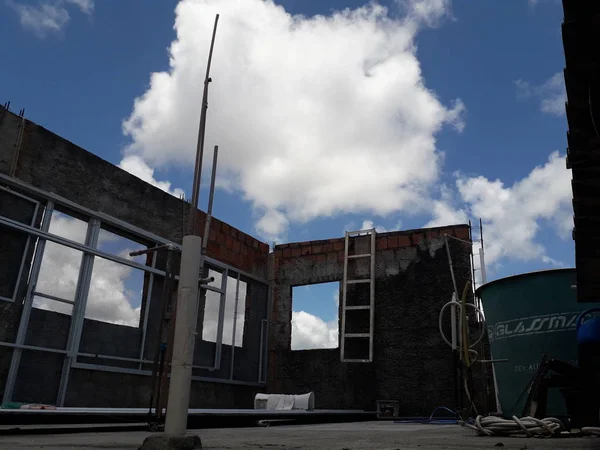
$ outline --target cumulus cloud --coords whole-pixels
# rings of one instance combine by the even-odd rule
[[[562,72],[558,72],[546,81],[540,85],[534,85],[526,81],[520,79],[515,81],[518,98],[527,98],[536,97],[540,102],[540,109],[542,112],[557,116],[565,115],[566,89]]]
[[[237,279],[232,277],[228,277],[226,293],[222,343],[227,345],[231,345],[233,338],[233,326],[234,316],[236,316],[235,337],[235,345],[239,347],[243,346],[243,338],[247,289],[247,283],[240,280],[239,286],[237,312],[235,308],[236,290]],[[211,291],[207,291],[204,312],[204,317],[202,335],[202,339],[206,341],[213,342],[217,342],[219,312],[220,298],[220,294]],[[211,270],[209,276],[213,276],[216,280],[210,285],[221,288],[221,274]]]
[[[326,321],[319,317],[304,310],[292,311],[292,323],[291,346],[292,350],[320,349],[329,348],[338,348],[338,320]],[[332,298],[336,306],[339,307],[339,288],[335,288],[333,292]]]
[[[143,271],[95,256],[87,303],[85,317],[110,323],[136,327],[140,325],[140,316],[144,275]],[[35,291],[69,301],[74,301],[83,253],[47,240],[37,285]],[[85,242],[87,223],[72,217],[55,212],[48,232],[82,244]],[[140,245],[107,231],[101,230],[99,237],[98,247],[102,250],[130,260],[129,252],[140,248]],[[209,291],[206,299],[202,337],[206,341],[216,342],[220,300],[220,294]],[[235,313],[236,278],[228,277],[223,328],[223,344],[231,345],[233,337],[233,320]],[[235,346],[242,346],[244,329],[247,283],[240,280],[237,312]],[[34,307],[68,314],[72,314],[73,305],[36,295],[34,299]],[[221,287],[221,273],[211,270],[209,275],[216,278],[211,285]],[[145,256],[136,258],[137,262],[144,264]],[[136,286],[132,291],[131,285]]]
[[[573,226],[572,219],[572,209],[571,172],[565,168],[565,156],[553,151],[545,164],[535,167],[528,175],[511,186],[506,186],[501,180],[490,180],[482,176],[470,177],[457,174],[456,186],[459,197],[456,203],[449,203],[447,198],[439,201],[434,210],[434,217],[429,224],[443,225],[466,221],[467,217],[482,218],[486,242],[486,262],[493,264],[504,258],[526,261],[538,260],[553,266],[562,266],[561,262],[553,260],[546,254],[547,250],[537,239],[541,224],[549,224],[560,237],[567,238]]]
[[[168,181],[157,181],[154,177],[154,169],[147,165],[141,157],[135,155],[131,155],[122,159],[119,165],[119,167],[144,181],[168,193],[177,197],[181,197],[184,196],[184,190],[177,188],[171,190],[171,183]]]
[[[142,272],[133,268],[97,257],[95,257],[86,310],[86,318],[94,319],[122,325],[138,326],[140,317],[141,283],[138,291],[131,291],[126,284],[128,280],[136,272]],[[75,300],[75,293],[83,254],[79,251],[47,241],[36,289],[39,292],[71,301]],[[80,243],[85,241],[87,223],[61,214],[55,214],[52,218],[49,232]],[[38,296],[34,300],[34,306],[43,309],[47,309],[70,314],[73,306]],[[99,246],[114,239],[109,233],[101,233],[99,237]],[[117,255],[129,259],[128,253],[135,248],[124,248]],[[138,273],[136,279],[143,280],[143,276]]]
[[[209,43],[216,12],[221,15],[212,66],[206,146],[220,145],[220,174],[258,211],[257,233],[270,237],[281,235],[291,220],[300,223],[316,218],[352,211],[384,215],[409,207],[413,212],[423,207],[427,189],[436,182],[441,161],[434,137],[445,124],[462,131],[465,106],[458,98],[446,105],[424,84],[414,42],[419,29],[438,23],[448,12],[449,0],[404,0],[402,15],[374,3],[325,16],[305,17],[291,15],[269,0],[181,0],[176,7],[175,39],[169,48],[170,70],[151,74],[148,90],[134,102],[132,113],[123,123],[123,132],[132,139],[125,156],[137,155],[153,167],[175,164],[189,166],[193,161],[201,99],[201,92]]]
[[[7,0],[6,3],[10,7],[17,13],[22,27],[27,30],[35,33],[38,37],[43,38],[50,34],[59,32],[66,26],[70,19],[70,15],[66,5],[72,5],[76,6],[83,12],[89,15],[94,11],[94,4],[93,0],[57,0],[50,2],[41,2],[36,5],[31,5],[25,4],[12,0]]]
[[[325,322],[323,319],[304,311],[292,312],[292,342],[291,346],[292,350],[338,348],[338,321]]]

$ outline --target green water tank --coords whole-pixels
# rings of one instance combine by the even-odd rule
[[[498,398],[504,417],[521,416],[527,395],[524,391],[536,373],[540,362],[545,353],[550,358],[572,363],[576,365],[578,351],[575,328],[576,319],[580,312],[590,308],[590,304],[576,302],[576,269],[556,269],[522,274],[496,280],[480,286],[475,293],[481,301],[485,316],[492,359],[508,359],[508,362],[499,362],[494,364]],[[547,416],[566,416],[566,408],[561,393],[556,389],[550,389],[548,397]]]

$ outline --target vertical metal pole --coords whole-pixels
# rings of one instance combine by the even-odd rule
[[[234,312],[233,319],[232,340],[231,347],[231,356],[230,375],[230,379],[233,380],[234,369],[235,353],[236,328],[237,326],[237,316],[239,296],[240,273],[238,273],[236,285],[235,298]]]
[[[210,70],[219,14],[217,14],[215,20],[209,53],[205,78],[202,102],[197,145],[196,154],[194,177],[192,189],[192,196],[190,208],[190,215],[188,219],[188,234],[194,234],[198,205],[198,201],[201,178],[206,121],[206,115],[208,107],[208,88],[209,84],[212,80],[210,77]]]
[[[456,305],[452,303],[451,308],[451,326],[452,328],[451,333],[452,339],[451,341],[453,350],[456,351],[458,347],[457,344],[457,322]],[[457,302],[456,294],[454,293],[453,292],[452,299],[453,302]]]
[[[346,320],[345,313],[347,292],[348,264],[349,238],[349,234],[346,230],[345,236],[344,265],[343,272],[342,291],[341,314],[341,324],[340,343],[340,358],[342,362],[345,360],[345,328]]]
[[[266,347],[264,343],[265,339],[265,329],[269,330],[268,329],[268,320],[265,319],[261,320],[260,341],[259,366],[258,383],[265,383],[264,376],[265,371],[263,368],[267,359],[264,357],[264,353],[268,346],[268,344]],[[267,343],[268,341],[268,333],[267,335]]]
[[[210,80],[210,68],[219,14],[216,14],[205,78],[196,154],[194,177],[192,189],[192,199],[188,221],[188,233],[183,239],[174,337],[173,342],[173,359],[171,365],[171,379],[169,385],[165,433],[169,435],[184,435],[187,427],[187,419],[189,404],[189,395],[191,388],[192,369],[196,335],[198,307],[198,292],[199,276],[203,271],[204,262],[202,257],[203,239],[194,235],[196,222],[201,175],[205,132],[208,90]]]
[[[150,307],[152,298],[152,294],[154,278],[154,274],[150,273],[149,277],[147,294],[145,300],[141,300],[146,302],[144,313],[141,345],[140,349],[139,358],[143,360],[144,359],[145,344],[147,332],[147,326],[149,314]],[[155,268],[156,263],[158,254],[155,251],[152,256],[152,262],[151,267]],[[139,364],[139,369],[142,369],[143,364],[141,361]]]
[[[448,235],[444,235],[445,244],[448,258],[452,281],[455,294],[457,299],[459,298],[458,287],[457,289],[457,284],[453,268],[453,264],[450,250],[449,246]]]
[[[46,240],[39,237],[33,260],[31,272],[20,320],[19,328],[17,334],[15,344],[19,345],[23,345],[26,337],[33,300],[35,289],[40,271],[44,253]],[[22,352],[22,348],[14,348],[10,366],[6,381],[3,398],[3,403],[11,402],[18,373]],[[41,231],[48,232],[54,208],[54,203],[48,200],[41,224]]]
[[[63,365],[57,398],[57,405],[63,407],[66,397],[71,367],[79,352],[79,346],[85,318],[85,314],[89,293],[93,267],[94,255],[84,253],[82,259],[75,295],[75,301],[72,314],[67,345],[67,353],[64,360]],[[95,218],[91,218],[89,222],[85,242],[86,247],[96,248],[100,229],[100,221]]]
[[[172,436],[184,435],[186,431],[191,385],[192,370],[196,333],[198,298],[198,289],[201,258],[202,238],[198,236],[188,235],[183,238],[183,246],[179,281],[175,329],[173,344],[173,356],[171,364],[171,376],[169,387],[165,433]]]
[[[214,365],[217,370],[221,367],[222,342],[223,336],[224,322],[226,302],[227,290],[228,270],[224,269],[222,273],[221,288],[222,292],[220,295],[219,311],[216,342],[215,358]]]
[[[480,259],[482,278],[482,284],[485,284],[487,281],[486,267],[485,266],[484,247],[483,232],[482,220],[480,218],[480,241],[481,245],[480,252]]]
[[[371,233],[371,246],[370,269],[371,278],[370,287],[370,319],[369,342],[369,361],[372,362],[373,360],[374,332],[375,328],[375,282],[376,276],[375,271],[376,267],[375,263],[376,245],[376,230],[372,228]]]
[[[209,197],[208,206],[206,216],[205,227],[203,236],[202,251],[203,255],[205,255],[208,241],[209,237],[210,228],[212,217],[212,211],[214,195],[215,183],[217,167],[218,155],[218,146],[215,144],[214,149],[213,159]]]

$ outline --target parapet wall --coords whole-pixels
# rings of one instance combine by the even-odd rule
[[[377,400],[399,400],[401,414],[406,416],[427,415],[438,405],[454,405],[456,401],[452,352],[439,335],[438,318],[441,307],[452,298],[453,287],[444,238],[446,234],[467,242],[449,238],[449,244],[459,291],[471,277],[469,225],[455,226],[377,234],[375,258],[375,306],[374,357],[372,363],[344,363],[340,361],[340,349],[291,351],[292,290],[294,286],[343,280],[344,238],[277,245],[274,255],[274,294],[271,314],[269,392],[298,393],[314,391],[317,408],[360,409],[375,410]],[[367,253],[368,237],[351,238],[350,253]],[[361,263],[356,262],[354,273],[368,273],[368,259]],[[364,294],[348,290],[348,303]]]

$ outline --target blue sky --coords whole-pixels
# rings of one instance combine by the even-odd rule
[[[0,36],[6,43],[0,75],[0,101],[11,101],[12,110],[26,109],[26,117],[96,154],[168,190],[189,189],[206,53],[215,12],[220,13],[209,103],[205,167],[209,168],[212,145],[220,144],[219,186],[214,203],[214,215],[266,241],[299,241],[342,236],[345,228],[359,228],[371,222],[380,229],[406,229],[483,219],[489,258],[488,279],[527,271],[574,265],[569,176],[564,164],[567,125],[564,113],[563,52],[561,37],[562,8],[560,0],[452,0],[379,1],[385,12],[358,0],[279,0],[280,9],[258,0],[168,0],[153,2],[70,0],[13,0],[0,3]],[[325,325],[336,316],[332,286],[304,289],[296,297],[295,306],[322,318]],[[204,189],[200,204],[207,201]]]

